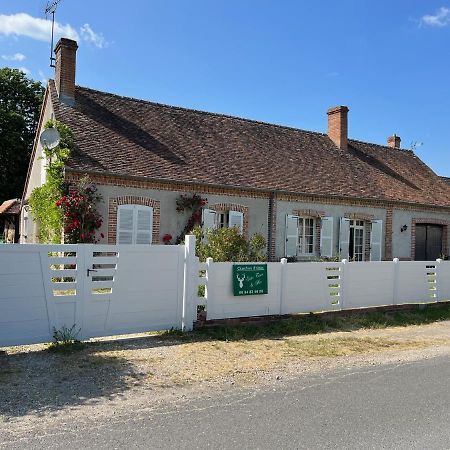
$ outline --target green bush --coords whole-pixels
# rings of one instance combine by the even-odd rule
[[[206,230],[206,232],[199,227],[195,227],[192,232],[196,237],[196,254],[203,263],[210,256],[215,262],[223,262],[266,261],[266,255],[265,250],[266,246],[265,238],[260,233],[256,233],[248,240],[242,236],[237,228],[219,228]]]

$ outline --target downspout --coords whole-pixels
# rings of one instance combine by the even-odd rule
[[[274,237],[273,234],[273,216],[275,197],[275,191],[272,191],[269,196],[268,215],[268,230],[267,251],[268,261],[272,261],[272,246]]]

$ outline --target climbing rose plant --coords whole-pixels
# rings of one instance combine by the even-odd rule
[[[77,185],[75,190],[57,200],[56,205],[63,211],[64,225],[64,239],[66,243],[95,243],[99,240],[96,236],[96,232],[102,226],[102,219],[95,206],[102,200],[101,195],[98,194],[96,186],[90,182],[89,178],[83,178]],[[103,232],[99,236],[104,237]]]
[[[186,210],[190,212],[190,215],[183,230],[176,240],[176,244],[181,243],[184,239],[186,234],[188,234],[197,226],[201,225],[202,217],[202,209],[207,203],[207,198],[202,198],[199,194],[187,195],[182,194],[177,200],[176,203],[177,206],[176,211],[179,213],[184,213]]]

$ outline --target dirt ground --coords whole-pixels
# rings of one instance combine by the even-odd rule
[[[7,355],[0,355],[0,435],[10,436],[20,429],[21,433],[36,430],[44,423],[60,426],[74,418],[86,420],[120,414],[133,408],[153,408],[165,402],[181,402],[194,396],[211,396],[227,390],[241,388],[264,388],[297,377],[341,367],[349,368],[410,361],[450,353],[450,320],[426,325],[346,332],[335,332],[323,334],[228,342],[211,340],[195,342],[145,335],[107,340],[98,340],[79,351],[69,354],[51,353],[42,345],[7,348]]]

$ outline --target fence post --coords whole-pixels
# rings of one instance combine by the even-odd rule
[[[210,257],[206,259],[206,277],[207,283],[205,289],[205,304],[206,302],[205,310],[206,314],[205,319],[206,321],[208,318],[208,305],[212,305],[211,306],[210,310],[213,310],[213,301],[214,303],[213,295],[214,297],[213,283],[215,279],[213,271],[214,271],[213,264],[214,263],[213,258]]]
[[[393,267],[394,274],[393,279],[393,305],[399,304],[398,303],[398,296],[399,276],[398,277],[399,269],[399,258],[394,258],[393,261],[394,266]]]
[[[198,278],[198,259],[195,255],[195,247],[196,239],[194,235],[186,235],[185,246],[184,274],[183,295],[182,326],[182,331],[191,331],[193,328],[193,324],[196,319],[197,313],[197,304],[196,300],[198,287],[199,283]]]
[[[339,300],[341,310],[344,309],[345,299],[346,301],[347,288],[346,277],[347,271],[349,268],[347,259],[342,259],[341,263],[342,263],[341,273],[340,280],[340,302]]]
[[[437,302],[441,301],[440,296],[440,277],[441,265],[442,259],[438,258],[436,261],[436,279],[435,277],[436,285],[436,302]]]
[[[283,313],[283,304],[285,295],[286,279],[287,258],[282,258],[281,260],[281,264],[280,285],[280,302],[279,300],[280,305],[279,314],[282,315]]]

